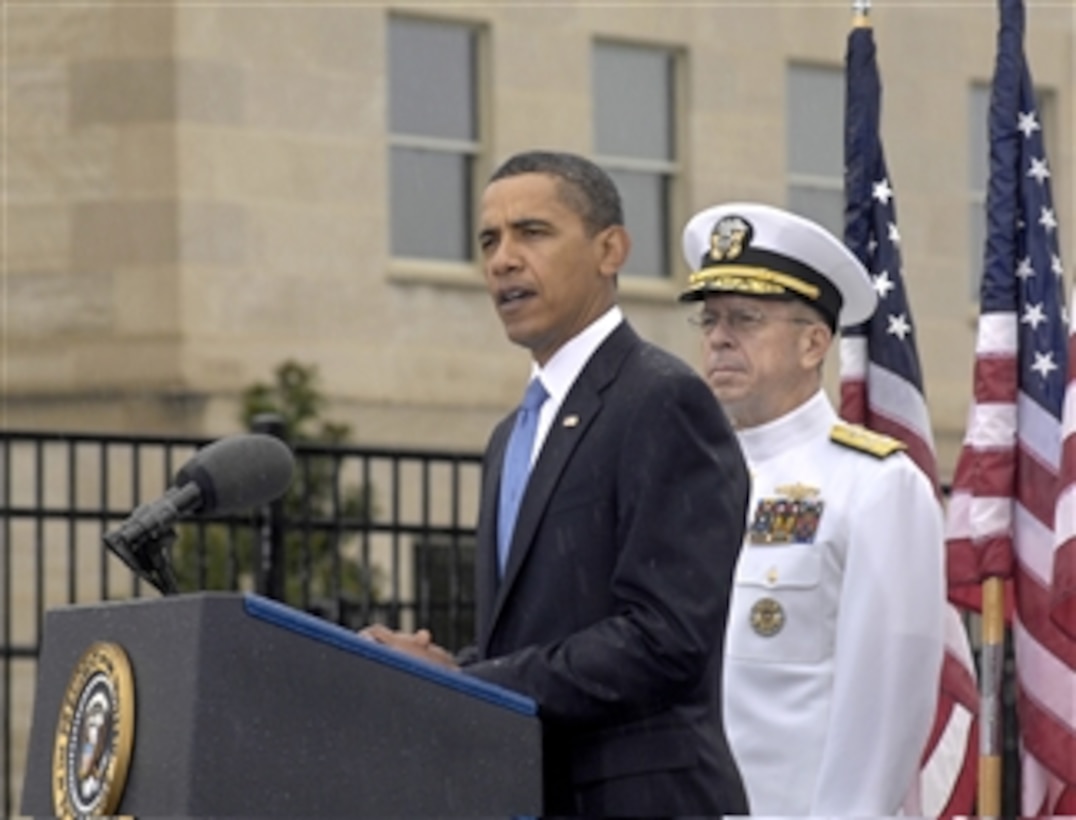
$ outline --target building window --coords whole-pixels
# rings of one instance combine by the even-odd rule
[[[390,244],[392,256],[465,262],[473,259],[474,165],[479,150],[478,73],[478,30],[473,26],[415,18],[391,17],[388,32],[388,72],[390,168]]]
[[[598,42],[593,49],[592,91],[596,161],[609,173],[621,192],[627,228],[632,237],[632,251],[622,272],[627,275],[663,278],[670,277],[672,249],[672,216],[671,209],[672,191],[678,170],[675,127],[676,71],[676,54],[668,49],[604,42]]]
[[[817,222],[827,228],[838,238],[843,238],[844,228],[843,133],[844,115],[844,73],[841,69],[793,64],[787,69],[787,134],[788,209]]]
[[[989,85],[976,83],[970,87],[968,114],[968,178],[969,296],[977,304],[981,298],[979,292],[985,258],[986,226],[986,202],[989,183],[989,118],[991,89]],[[1042,131],[1047,161],[1055,155],[1056,149],[1053,138],[1056,130],[1053,126],[1055,106],[1053,93],[1049,90],[1035,89],[1035,94],[1039,121]]]

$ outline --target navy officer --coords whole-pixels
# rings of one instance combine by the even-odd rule
[[[934,714],[943,649],[944,573],[942,514],[932,488],[897,441],[842,422],[823,389],[823,364],[839,327],[862,323],[875,309],[876,297],[866,270],[839,240],[819,225],[783,210],[761,204],[733,203],[704,209],[690,220],[683,233],[683,252],[692,272],[680,300],[699,304],[691,319],[701,329],[704,376],[734,426],[753,477],[748,526],[737,565],[726,634],[723,697],[728,737],[745,781],[752,813],[767,815],[879,816],[897,814],[913,785]]]

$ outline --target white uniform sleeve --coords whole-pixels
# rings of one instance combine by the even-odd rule
[[[926,479],[901,455],[879,464],[878,474],[867,483],[856,507],[848,512],[848,545],[837,624],[832,705],[811,814],[831,816],[895,815],[915,776],[933,719],[944,646],[945,580],[942,513]]]

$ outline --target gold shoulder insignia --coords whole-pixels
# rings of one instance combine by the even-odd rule
[[[869,454],[879,459],[883,459],[906,448],[904,443],[894,438],[870,430],[861,426],[841,422],[834,425],[831,430],[830,439],[837,444]]]

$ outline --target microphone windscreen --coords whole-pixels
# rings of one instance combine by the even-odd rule
[[[181,468],[176,477],[177,487],[193,481],[202,493],[202,500],[197,510],[200,514],[230,514],[270,503],[280,497],[287,490],[292,478],[294,459],[289,447],[274,436],[254,433],[236,435],[220,439],[199,450],[190,461]]]

